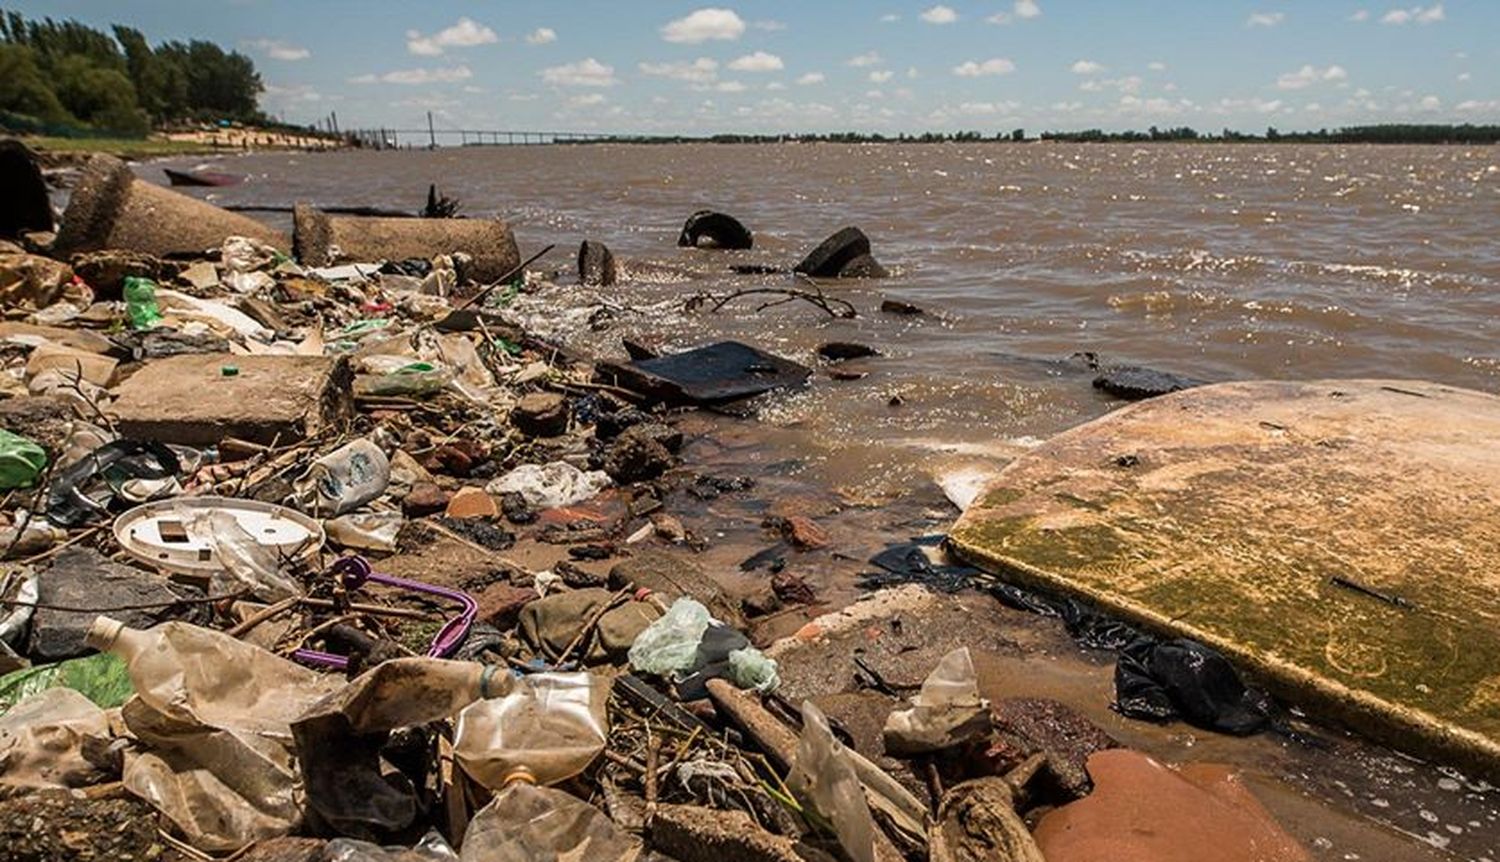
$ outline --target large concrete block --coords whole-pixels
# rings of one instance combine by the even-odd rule
[[[111,410],[122,436],[187,445],[212,445],[229,436],[267,445],[278,439],[283,444],[308,437],[345,420],[352,413],[352,374],[346,359],[305,356],[239,356],[195,354],[175,356],[151,362],[119,386]]]
[[[512,231],[506,222],[498,219],[446,219],[340,216],[332,216],[306,204],[294,207],[294,233],[295,257],[306,266],[327,266],[342,262],[371,262],[380,260],[429,259],[437,255],[464,252],[473,258],[466,274],[475,281],[485,283],[496,281],[520,264],[520,256]]]
[[[291,247],[287,236],[258,221],[136,178],[124,162],[102,153],[90,158],[72,194],[57,238],[56,250],[59,255],[110,248],[142,252],[160,257],[199,253],[219,247],[225,238],[237,235],[253,238],[284,251]]]

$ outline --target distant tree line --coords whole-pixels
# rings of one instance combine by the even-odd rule
[[[1260,134],[1223,129],[1219,134],[1203,133],[1187,126],[1163,129],[1153,126],[1145,131],[1108,132],[1096,129],[1068,132],[1046,131],[1039,135],[1039,140],[1081,143],[1198,141],[1205,142],[1371,143],[1396,144],[1500,144],[1500,125],[1382,124],[1296,132],[1281,132],[1273,127]],[[1017,128],[1009,132],[982,133],[975,131],[887,135],[876,133],[841,132],[806,134],[723,134],[708,136],[614,136],[604,139],[615,143],[756,143],[807,142],[856,143],[962,143],[988,141],[1019,142],[1037,140],[1026,136],[1025,130]]]
[[[73,21],[27,20],[17,13],[0,13],[0,124],[9,114],[13,125],[31,122],[127,135],[144,135],[154,125],[190,119],[255,121],[262,120],[257,104],[264,86],[251,58],[203,40],[163,42],[152,48],[139,30],[117,25],[109,33]]]

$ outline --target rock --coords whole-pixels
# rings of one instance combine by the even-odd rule
[[[619,484],[625,484],[657,478],[673,466],[674,462],[671,452],[661,443],[641,431],[642,425],[625,430],[612,444],[602,458],[601,469]]]
[[[510,227],[504,220],[483,218],[442,218],[434,219],[329,215],[305,204],[294,206],[294,254],[304,266],[322,267],[350,261],[429,259],[441,254],[466,253],[473,258],[464,268],[464,275],[477,282],[493,284],[520,264],[519,251]]]
[[[473,544],[492,551],[502,551],[511,548],[515,542],[515,536],[491,521],[477,518],[452,518],[444,516],[437,519],[438,523],[454,534]]]
[[[670,452],[675,454],[680,451],[685,441],[683,433],[676,428],[661,422],[652,422],[640,423],[632,427],[627,433],[650,438],[661,445]]]
[[[590,652],[591,661],[606,660],[613,662],[624,662],[631,646],[639,635],[662,615],[650,603],[639,601],[629,601],[607,612],[599,620],[595,642]]]
[[[850,342],[830,342],[820,345],[817,349],[818,355],[827,361],[834,362],[867,357],[879,356],[880,352],[866,345]]]
[[[869,376],[869,372],[857,371],[852,371],[844,369],[829,369],[825,372],[829,378],[833,380],[846,382],[859,380]]]
[[[681,862],[806,862],[834,858],[810,848],[801,847],[792,839],[774,834],[761,827],[743,811],[711,809],[692,805],[661,805],[651,823],[651,845]]]
[[[53,217],[47,186],[35,156],[23,143],[15,139],[0,140],[0,203],[0,237],[19,237],[23,232],[52,231]]]
[[[887,299],[882,301],[880,308],[880,312],[891,314],[913,316],[924,314],[924,310],[913,304],[902,301]]]
[[[280,333],[290,332],[292,328],[280,311],[276,303],[254,296],[243,296],[237,301],[237,309],[255,321],[273,332]]]
[[[783,569],[772,576],[771,587],[776,596],[785,602],[806,605],[815,604],[817,600],[816,594],[812,587],[801,577]]]
[[[827,532],[813,520],[803,515],[790,515],[784,517],[774,516],[766,519],[764,526],[777,531],[784,538],[796,547],[805,550],[810,550],[824,548],[830,543],[830,538]]]
[[[846,263],[840,270],[838,274],[840,278],[885,278],[889,276],[889,271],[883,266],[870,254],[863,254]]]
[[[111,607],[167,602],[202,594],[195,590],[171,584],[165,577],[115,563],[91,549],[74,547],[63,550],[48,569],[38,574],[38,603],[67,607]],[[84,642],[84,637],[98,613],[65,611],[38,607],[32,621],[29,654],[38,660],[55,661],[81,656],[92,651]],[[111,616],[132,627],[147,628],[167,619],[182,619],[202,623],[207,621],[206,605],[173,607],[169,605],[159,609],[111,612]]]
[[[498,583],[489,586],[475,597],[479,607],[476,619],[502,630],[507,630],[515,625],[523,608],[540,597],[538,593],[531,587],[520,587],[507,583]]]
[[[618,278],[618,271],[613,254],[602,242],[586,240],[581,243],[577,258],[577,270],[580,284],[593,287],[616,285]]]
[[[500,511],[495,499],[481,488],[472,486],[467,486],[457,491],[448,501],[445,513],[447,518],[461,519],[476,518],[491,519],[498,518]]]
[[[744,343],[725,341],[662,357],[625,363],[604,362],[599,364],[596,375],[603,381],[616,384],[668,404],[701,406],[735,401],[778,389],[803,386],[811,373],[810,369]]]
[[[162,257],[182,254],[198,256],[217,247],[229,236],[245,236],[284,251],[291,246],[285,235],[256,220],[137,178],[128,166],[115,157],[99,154],[90,158],[73,191],[55,244],[59,255],[110,248],[124,249]]]
[[[681,520],[674,516],[663,512],[659,512],[651,515],[650,520],[655,534],[664,540],[674,544],[680,544],[687,539],[687,531]]]
[[[600,413],[595,419],[595,436],[602,440],[612,439],[616,437],[627,428],[650,421],[652,417],[648,414],[635,408],[627,408],[618,411],[607,413]]]
[[[69,266],[46,257],[24,253],[0,254],[0,309],[8,310],[35,311],[48,307],[62,297],[64,290],[74,275]]]
[[[662,352],[658,344],[649,343],[641,338],[622,337],[621,341],[624,349],[631,360],[639,360],[652,359],[660,356]]]
[[[1047,762],[1037,780],[1052,784],[1050,796],[1061,796],[1061,802],[1087,795],[1092,786],[1086,768],[1087,759],[1096,752],[1119,747],[1116,741],[1081,714],[1067,705],[1053,700],[1036,698],[1008,698],[993,705],[992,714],[995,735],[987,755],[1001,772],[1010,770],[1035,753],[1045,753]]]
[[[164,280],[176,272],[175,266],[149,254],[118,249],[106,249],[75,254],[70,259],[71,266],[76,274],[94,289],[99,299],[119,298],[122,294],[124,278],[129,277],[147,278],[156,281]]]
[[[868,237],[857,227],[849,226],[841,229],[825,240],[811,252],[794,268],[795,272],[815,277],[831,278],[840,276],[845,266],[859,258],[870,255],[871,249]]]
[[[679,247],[713,248],[735,250],[749,250],[753,244],[753,234],[741,223],[729,215],[707,210],[700,210],[687,219],[677,242]]]
[[[402,499],[403,512],[409,517],[421,517],[445,510],[452,495],[432,482],[419,482],[413,486],[411,491]]]
[[[99,387],[108,387],[113,381],[117,364],[116,359],[51,343],[36,347],[28,358],[25,371],[27,379],[31,380],[51,369],[64,372],[68,381],[79,379]]]
[[[534,392],[523,396],[511,412],[510,419],[513,425],[522,432],[533,437],[556,437],[566,432],[569,418],[568,404],[564,396],[551,392]]]
[[[65,445],[73,427],[74,414],[72,409],[66,402],[50,396],[22,396],[0,400],[0,428],[33,440],[52,451],[59,451]]]
[[[537,520],[538,515],[536,511],[527,501],[524,494],[517,492],[507,492],[501,495],[502,512],[507,520],[514,524],[528,524]]]
[[[187,267],[177,274],[176,278],[199,293],[215,289],[219,284],[220,280],[216,265],[210,261],[200,261]]]
[[[1092,754],[1087,766],[1095,787],[1087,797],[1047,813],[1035,829],[1035,839],[1048,862],[1092,862],[1103,858],[1116,862],[1197,862],[1208,859],[1218,862],[1308,862],[1313,857],[1277,824],[1239,779],[1225,767],[1208,764],[1190,764],[1179,769],[1170,768],[1136,751],[1117,749]]]
[[[127,332],[116,336],[116,342],[130,350],[133,358],[139,361],[186,354],[227,354],[230,350],[230,344],[227,339],[209,332],[187,333],[163,327],[150,330]]]
[[[677,554],[648,549],[639,552],[633,557],[619,562],[609,572],[609,588],[616,591],[629,584],[658,593],[669,604],[678,597],[688,596],[705,605],[715,617],[736,628],[744,629],[744,622],[736,603],[729,598],[712,578],[693,562]]]
[[[752,619],[767,616],[780,610],[782,606],[780,598],[768,586],[757,590],[741,598],[741,607],[746,617]]]
[[[1116,366],[1107,369],[1093,381],[1093,386],[1115,397],[1127,400],[1141,400],[1204,385],[1205,381],[1137,366]]]
[[[212,355],[183,355],[152,361],[117,387],[111,411],[121,436],[193,446],[214,445],[227,436],[258,443],[283,445],[308,438],[340,422],[352,412],[351,371],[347,360],[310,356],[272,355],[234,357],[237,375],[223,375],[224,358]]]
[[[116,344],[108,337],[94,331],[31,324],[15,321],[0,322],[0,340],[20,344],[34,344],[42,340],[71,349],[98,354],[119,353]]]

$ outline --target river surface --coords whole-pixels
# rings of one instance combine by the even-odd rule
[[[953,516],[934,480],[971,470],[991,471],[1048,436],[1119,405],[1091,388],[1092,372],[1069,357],[1090,350],[1107,363],[1141,364],[1209,380],[1340,377],[1422,378],[1496,393],[1500,383],[1500,148],[1275,145],[838,145],[498,146],[408,152],[268,153],[166,163],[246,174],[241,186],[191,191],[222,204],[366,205],[416,211],[430,182],[462,202],[465,215],[508,218],[525,256],[553,242],[559,247],[539,265],[550,283],[510,307],[530,325],[595,354],[622,356],[620,336],[642,337],[676,349],[732,336],[813,365],[816,345],[833,340],[862,341],[884,355],[844,364],[869,376],[848,382],[817,374],[808,390],[767,400],[752,422],[686,417],[688,463],[698,469],[752,473],[760,483],[757,502],[719,500],[684,518],[689,528],[715,539],[702,562],[731,581],[764,577],[737,573],[747,548],[766,544],[758,525],[768,498],[820,518],[840,553],[801,572],[834,605],[853,597],[859,563],[895,537],[942,528]],[[1237,763],[1269,789],[1263,796],[1318,859],[1500,859],[1500,794],[1488,784],[1351,740],[1323,753],[1276,740],[1209,738],[1200,755]],[[747,288],[800,286],[787,275],[733,275],[729,263],[793,264],[827,235],[849,223],[863,227],[891,278],[825,286],[860,312],[855,320],[838,320],[801,301],[756,311],[765,298],[743,297],[714,312],[685,308],[691,296]],[[754,251],[679,250],[674,243],[687,215],[705,207],[734,214],[755,232]],[[1109,674],[1057,659],[1028,682],[1074,703],[1108,698]],[[604,241],[624,264],[624,283],[609,289],[577,288],[571,260],[581,239]],[[1144,727],[1141,747],[1168,758],[1192,758],[1192,738]],[[880,313],[883,298],[912,302],[928,312],[915,318]],[[142,176],[161,183],[160,162],[136,166]]]

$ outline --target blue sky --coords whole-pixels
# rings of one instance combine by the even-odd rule
[[[152,40],[199,37],[239,48],[254,57],[268,87],[262,106],[292,122],[311,122],[336,110],[342,127],[419,127],[432,110],[439,128],[680,133],[860,130],[881,131],[1125,128],[1190,125],[1201,130],[1328,127],[1369,122],[1500,122],[1500,0],[1263,0],[987,0],[983,2],[745,2],[707,5],[656,0],[490,0],[429,0],[419,3],[376,0],[64,0],[0,4],[23,14],[137,26]]]

